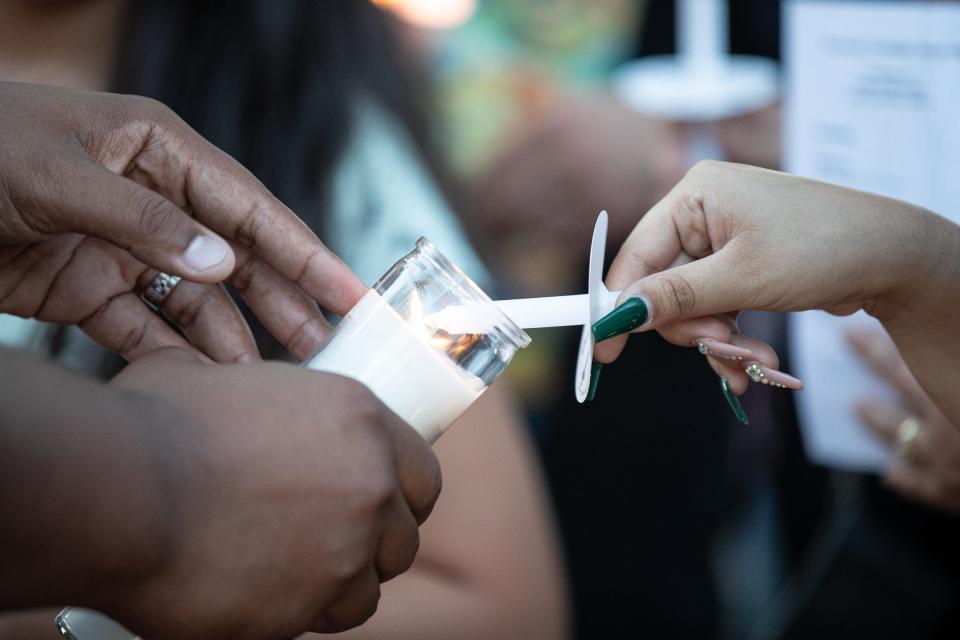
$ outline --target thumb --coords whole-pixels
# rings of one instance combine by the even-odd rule
[[[158,193],[93,163],[85,163],[78,178],[87,188],[67,194],[68,210],[64,216],[66,230],[98,237],[127,250],[140,261],[156,269],[197,282],[212,283],[222,281],[230,275],[235,265],[235,256],[230,246],[224,239],[192,218],[187,213]]]
[[[634,282],[624,288],[613,310],[594,324],[594,334],[598,342],[595,355],[602,362],[610,362],[618,356],[626,342],[625,333],[647,331],[680,321],[744,309],[749,305],[748,294],[750,282],[721,252],[689,263],[649,275]]]
[[[688,263],[647,276],[625,287],[618,301],[619,305],[630,299],[638,297],[647,304],[647,321],[637,329],[644,330],[656,329],[664,325],[693,318],[743,310],[752,304],[753,279],[742,271],[730,258],[726,250]]]

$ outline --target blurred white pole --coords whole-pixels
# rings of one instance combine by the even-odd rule
[[[677,54],[672,56],[655,56],[626,63],[614,72],[611,80],[614,93],[627,105],[641,112],[669,119],[691,122],[705,122],[738,116],[768,106],[777,99],[779,89],[777,64],[770,59],[729,54],[728,0],[677,0],[676,27]]]
[[[679,0],[676,18],[676,29],[677,51],[683,63],[690,72],[703,75],[715,72],[718,67],[722,66],[728,53],[728,0]]]

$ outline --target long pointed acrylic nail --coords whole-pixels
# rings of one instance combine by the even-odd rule
[[[737,418],[742,424],[747,425],[749,424],[749,418],[739,399],[731,390],[728,382],[725,378],[721,378],[720,383],[725,398]]]
[[[591,371],[591,375],[587,399],[587,401],[591,401],[595,398],[603,365],[598,362],[593,362]]]
[[[595,340],[599,342],[633,330],[642,325],[648,320],[649,314],[646,302],[639,297],[632,297],[596,322],[592,328]]]
[[[712,338],[705,337],[697,339],[694,343],[702,355],[709,356],[731,361],[756,360],[756,355],[748,349],[720,341]]]
[[[756,361],[746,364],[745,371],[750,378],[755,382],[780,388],[786,388],[798,390],[803,389],[803,382],[799,379],[777,370],[765,366]]]

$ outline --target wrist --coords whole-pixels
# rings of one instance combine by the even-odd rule
[[[143,394],[120,391],[118,395],[129,418],[124,436],[127,440],[126,454],[129,458],[121,463],[130,472],[129,481],[119,494],[111,492],[106,499],[116,502],[107,514],[102,514],[100,521],[104,525],[97,536],[111,548],[101,550],[96,568],[96,579],[101,586],[86,605],[120,617],[130,607],[131,597],[163,570],[173,552],[177,527],[177,470],[182,452],[176,437],[178,431],[173,422],[180,419],[180,411],[162,399]]]
[[[881,263],[886,265],[883,288],[864,308],[887,326],[889,333],[912,332],[911,327],[943,317],[947,307],[955,307],[960,279],[960,227],[933,213],[917,207],[912,207],[908,215],[899,215],[896,228],[900,233],[876,249],[886,254],[880,257]]]
[[[956,424],[960,424],[960,405],[956,392],[960,385],[960,340],[956,340],[960,323],[960,227],[938,216],[925,212],[927,232],[923,242],[915,245],[914,250],[921,252],[912,280],[908,277],[892,292],[890,311],[880,318],[907,365],[923,389],[944,413]]]
[[[0,374],[1,433],[6,460],[0,471],[0,507],[4,516],[0,531],[0,547],[4,552],[4,569],[0,574],[0,610],[71,604],[108,610],[121,589],[141,579],[162,562],[169,508],[163,468],[167,456],[157,449],[156,406],[130,397],[92,379],[83,378],[21,353],[4,352]]]

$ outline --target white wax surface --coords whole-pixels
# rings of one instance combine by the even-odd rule
[[[388,407],[429,441],[433,441],[482,394],[486,387],[481,380],[460,368],[451,360],[427,344],[427,335],[418,335],[404,319],[375,291],[371,289],[341,321],[331,342],[306,365],[311,369],[344,375],[365,384]]]

